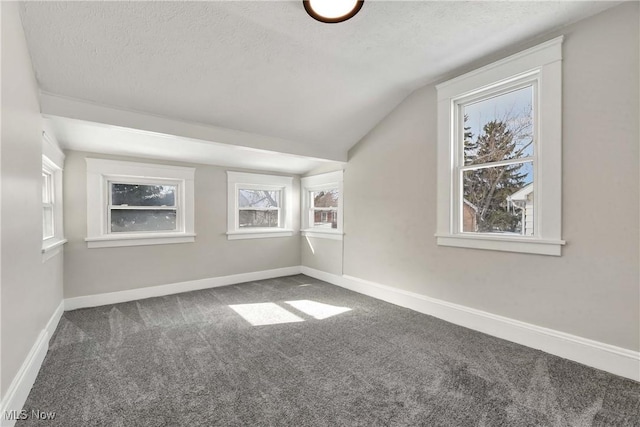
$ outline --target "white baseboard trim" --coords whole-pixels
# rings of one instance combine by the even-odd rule
[[[445,320],[446,321],[504,339],[621,376],[640,382],[640,352],[634,351],[512,319],[407,291],[346,275],[341,276],[301,266],[302,274],[363,294]]]
[[[119,303],[192,291],[230,285],[257,280],[262,280],[298,274],[300,274],[300,266],[293,266],[268,270],[195,280],[163,285],[147,287],[123,291],[91,295],[65,299],[64,304],[64,308],[66,311],[78,309]]]
[[[15,423],[17,419],[7,419],[7,413],[17,414],[21,411],[38,374],[48,350],[49,339],[53,334],[57,326],[64,311],[64,302],[60,303],[50,318],[45,327],[40,333],[9,387],[5,396],[0,405],[0,426],[5,427],[12,427]]]
[[[60,302],[60,303],[45,326],[45,330],[48,332],[49,338],[52,337],[57,327],[64,312],[64,300]]]

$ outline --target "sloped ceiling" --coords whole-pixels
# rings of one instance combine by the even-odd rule
[[[346,152],[414,89],[452,70],[550,30],[613,6],[615,2],[587,2],[581,1],[503,2],[465,1],[383,2],[367,0],[359,15],[343,24],[321,24],[306,16],[301,1],[217,2],[25,2],[20,11],[37,78],[43,92],[185,121],[223,127]]]

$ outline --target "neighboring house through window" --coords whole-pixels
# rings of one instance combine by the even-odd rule
[[[301,179],[302,197],[302,234],[307,236],[337,239],[343,239],[342,223],[343,171],[337,171],[313,176],[305,177]]]
[[[561,254],[561,163],[561,75],[562,41],[560,37],[444,83],[438,85],[438,221],[437,240],[439,245],[554,255]]]
[[[293,177],[268,175],[228,171],[228,226],[227,235],[229,240],[254,238],[285,237],[293,235],[292,222],[292,195]]]
[[[194,168],[87,158],[87,186],[88,234],[86,239],[89,248],[146,245],[193,242],[195,238],[194,227]]]

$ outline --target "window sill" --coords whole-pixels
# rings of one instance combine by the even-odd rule
[[[42,250],[42,262],[45,262],[50,259],[61,253],[62,253],[63,246],[68,240],[63,238],[61,239],[48,239],[51,241],[43,242]]]
[[[484,235],[436,235],[438,245],[455,247],[513,252],[555,256],[561,256],[561,248],[566,242],[562,240],[556,240],[516,237],[503,237]]]
[[[228,240],[250,239],[263,238],[289,237],[293,235],[294,231],[292,230],[279,228],[274,230],[266,229],[256,229],[248,231],[231,231],[226,233]]]
[[[332,229],[306,229],[301,232],[302,236],[310,237],[315,238],[320,238],[336,240],[343,240],[344,232]]]
[[[132,234],[113,236],[115,235],[109,235],[97,237],[91,237],[85,238],[88,248],[122,247],[131,246],[140,246],[166,244],[193,243],[196,235],[192,233],[156,233],[152,234]]]

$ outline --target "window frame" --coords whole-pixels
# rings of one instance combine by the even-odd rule
[[[344,172],[342,170],[301,178],[301,197],[302,205],[301,214],[302,235],[307,237],[322,238],[337,240],[342,240],[344,235],[343,228],[343,178]],[[331,229],[320,227],[314,227],[312,218],[316,209],[312,205],[313,201],[311,195],[312,192],[332,189],[337,187],[338,193],[338,202],[337,213],[338,217],[336,229]]]
[[[436,241],[439,246],[447,246],[560,256],[562,247],[565,243],[561,238],[561,193],[562,107],[561,103],[562,57],[562,36],[561,36],[436,86],[438,97],[438,206]],[[465,169],[462,145],[461,110],[465,105],[525,86],[534,84],[534,130],[535,138],[533,155],[529,157],[533,162],[534,206],[534,236],[503,235],[496,233],[475,233],[462,231],[462,174]]]
[[[43,230],[41,251],[42,255],[42,261],[45,262],[62,252],[63,246],[67,241],[64,234],[63,201],[63,169],[65,156],[55,140],[47,133],[43,132],[42,137],[42,172],[50,175],[49,188],[49,203],[46,203],[51,208],[53,220],[53,235],[45,239]],[[43,217],[45,203],[43,203]],[[43,219],[43,228],[44,226],[44,217]]]
[[[293,177],[231,171],[227,171],[227,240],[283,237],[288,237],[293,235]],[[240,209],[238,201],[238,192],[242,189],[264,191],[280,191],[281,193],[278,210],[278,227],[259,227],[239,228],[239,215]]]
[[[87,170],[87,237],[85,238],[88,248],[95,248],[186,243],[195,242],[194,221],[194,186],[195,168],[157,164],[153,164],[91,158],[86,158]],[[112,206],[111,183],[142,185],[169,185],[176,186],[175,206],[176,210],[176,230],[170,231],[111,232],[110,219]],[[148,206],[148,210],[155,210],[155,206]]]

